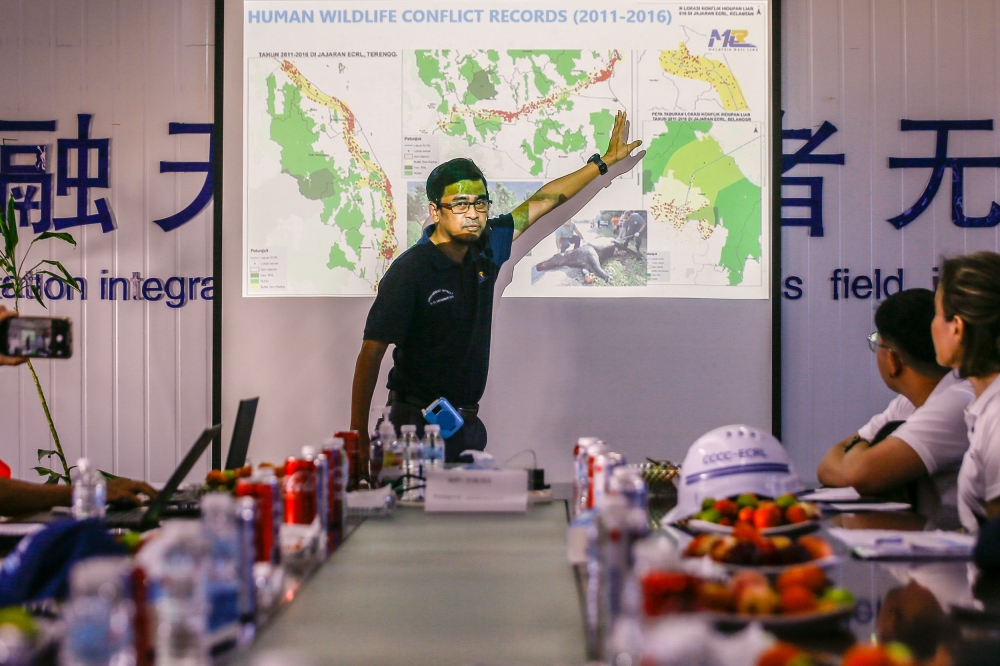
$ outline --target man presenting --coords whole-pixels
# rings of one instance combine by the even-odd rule
[[[412,423],[423,429],[422,409],[441,396],[458,409],[466,425],[446,441],[446,462],[456,462],[462,450],[486,448],[486,428],[478,416],[478,402],[485,389],[488,370],[495,280],[503,263],[509,258],[512,241],[544,215],[568,200],[619,161],[630,156],[641,142],[627,143],[626,115],[617,113],[606,154],[593,156],[582,169],[548,183],[511,213],[488,220],[489,202],[486,178],[471,160],[458,158],[437,166],[427,179],[428,210],[433,223],[427,227],[418,243],[400,255],[384,275],[366,324],[363,343],[356,365],[352,390],[351,428],[359,432],[363,470],[368,456],[368,416],[382,358],[389,344],[396,344],[388,385],[393,425]]]

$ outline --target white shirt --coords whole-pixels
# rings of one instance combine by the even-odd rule
[[[995,379],[985,391],[969,405],[965,412],[965,419],[968,429],[969,449],[964,458],[958,478],[959,510],[962,526],[972,533],[978,532],[980,520],[986,521],[986,506],[989,501],[1000,497],[1000,379]]]
[[[957,475],[969,446],[963,414],[974,397],[973,389],[967,380],[961,380],[953,371],[942,378],[921,407],[917,409],[906,397],[899,395],[893,399],[885,411],[873,418],[857,432],[864,439],[870,441],[887,422],[904,421],[891,435],[902,440],[919,456],[929,475],[917,480],[917,511],[934,522],[937,527],[946,529],[958,527]]]

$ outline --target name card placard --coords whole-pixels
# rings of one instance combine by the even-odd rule
[[[425,511],[430,512],[525,512],[528,506],[527,479],[526,470],[481,470],[454,469],[450,470],[428,470],[425,494]]]

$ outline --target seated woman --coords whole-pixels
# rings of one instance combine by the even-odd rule
[[[958,477],[959,514],[963,526],[970,532],[978,532],[981,525],[1000,514],[1000,381],[996,380],[1000,372],[1000,253],[981,252],[946,260],[940,270],[940,281],[935,301],[936,313],[932,325],[932,334],[938,362],[958,370],[960,376],[968,378],[976,397],[964,412],[970,446],[965,455]]]
[[[892,495],[913,503],[916,511],[939,528],[952,529],[959,527],[957,500],[957,474],[968,446],[963,412],[973,397],[969,382],[958,379],[953,372],[937,363],[930,330],[935,313],[933,292],[926,289],[910,289],[893,294],[881,303],[875,315],[876,332],[869,338],[869,345],[875,356],[880,375],[887,387],[898,394],[884,411],[874,416],[852,436],[833,446],[818,466],[817,477],[824,485],[834,487],[852,486],[862,495]]]

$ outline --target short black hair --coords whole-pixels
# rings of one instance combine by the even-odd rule
[[[879,336],[883,342],[899,355],[904,364],[923,375],[933,377],[940,377],[947,373],[948,369],[938,364],[931,334],[931,324],[935,315],[934,292],[921,288],[912,288],[892,294],[881,303],[875,314],[875,323]]]
[[[1000,254],[992,252],[978,252],[945,260],[941,268],[939,289],[944,316],[949,322],[959,315],[964,324],[961,360],[959,374],[963,377],[984,377],[1000,371]]]
[[[464,158],[456,158],[438,165],[429,175],[426,182],[426,194],[430,202],[440,204],[446,186],[465,180],[480,181],[488,191],[488,186],[484,175],[471,159]]]

